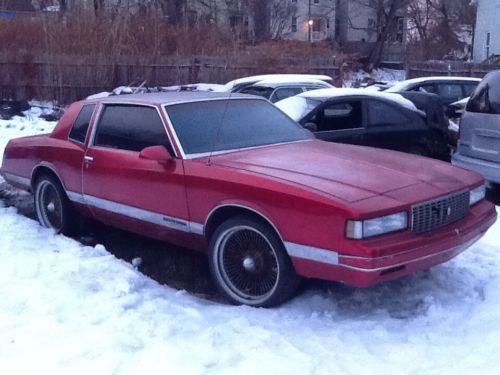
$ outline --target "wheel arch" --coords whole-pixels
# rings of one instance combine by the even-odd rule
[[[61,178],[57,172],[56,171],[54,167],[45,163],[42,163],[34,167],[31,175],[31,179],[30,183],[31,189],[34,193],[35,187],[35,185],[38,178],[43,175],[48,175],[54,177],[60,184],[64,191],[66,193],[66,189],[64,184]]]
[[[241,204],[223,204],[225,205],[220,205],[214,208],[208,215],[204,225],[204,236],[209,240],[219,225],[230,218],[241,215],[250,217],[270,227],[277,235],[282,243],[284,244],[283,238],[280,232],[276,226],[268,217],[257,210]]]

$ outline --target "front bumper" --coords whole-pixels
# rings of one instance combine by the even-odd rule
[[[475,158],[468,157],[460,154],[457,151],[452,157],[452,164],[456,166],[475,171],[480,174],[488,181],[496,183],[500,183],[500,163],[497,163]]]
[[[349,285],[360,287],[367,287],[375,284],[394,279],[420,271],[425,270],[449,260],[462,252],[482,237],[482,236],[496,220],[496,212],[494,206],[487,201],[483,201],[472,207],[468,215],[459,221],[428,233],[418,235],[408,231],[357,242],[357,253],[361,248],[363,254],[370,254],[374,256],[355,256],[339,253],[339,264],[328,264],[299,259],[294,259],[294,264],[299,274],[308,277],[342,282]]]

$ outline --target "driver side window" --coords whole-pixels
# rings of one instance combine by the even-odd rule
[[[144,148],[152,146],[163,145],[170,151],[171,147],[165,128],[156,108],[152,107],[131,105],[106,105],[103,111],[98,124],[94,141],[94,145],[104,147],[139,152]]]

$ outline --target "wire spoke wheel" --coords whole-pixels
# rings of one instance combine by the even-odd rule
[[[62,233],[68,235],[72,235],[78,233],[80,222],[80,218],[78,213],[74,208],[66,195],[62,185],[56,177],[48,175],[41,175],[35,180],[34,193],[34,203],[36,215],[38,220],[42,226],[53,229],[57,233]]]
[[[53,228],[56,232],[60,232],[63,227],[63,208],[61,198],[57,189],[49,180],[43,180],[38,185],[36,191],[35,202],[37,215],[40,222],[44,227]]]
[[[276,285],[278,280],[278,262],[274,249],[267,239],[255,229],[241,226],[227,231],[221,238],[219,246],[220,250],[218,260],[223,277],[233,292],[246,299],[258,299],[263,297],[272,292]]]
[[[287,299],[295,291],[299,278],[295,273],[281,241],[270,228],[264,225],[244,217],[236,217],[225,222],[218,228],[210,242],[210,263],[212,272],[221,292],[234,303],[255,306],[272,306],[280,303]]]

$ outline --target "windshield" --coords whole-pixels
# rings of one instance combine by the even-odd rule
[[[274,104],[283,111],[289,116],[296,121],[299,121],[303,118],[321,103],[323,101],[316,99],[312,99],[304,97],[299,96],[295,96],[280,101]]]
[[[269,102],[259,99],[234,99],[230,100],[219,100],[185,103],[166,106],[166,110],[183,149],[186,155],[200,154],[281,143],[312,139],[311,134],[289,118]]]

